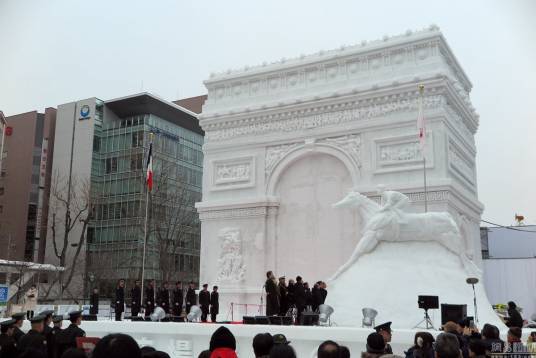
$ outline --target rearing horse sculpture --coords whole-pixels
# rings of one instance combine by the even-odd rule
[[[404,194],[394,191],[383,191],[382,196],[383,207],[360,193],[352,191],[344,199],[332,205],[337,208],[356,207],[365,224],[362,237],[348,261],[338,270],[330,280],[334,280],[356,262],[358,258],[365,254],[372,252],[381,241],[392,242],[417,241],[434,241],[440,244],[458,256],[468,274],[479,274],[480,270],[476,266],[468,257],[464,247],[461,235],[456,224],[448,212],[410,213],[403,211],[409,204],[409,198]]]

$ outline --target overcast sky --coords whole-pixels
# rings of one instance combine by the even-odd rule
[[[0,0],[0,108],[8,115],[55,106],[62,103],[95,96],[104,100],[139,92],[142,88],[170,100],[207,93],[202,83],[210,73],[287,58],[378,38],[423,28],[433,23],[439,26],[474,86],[471,97],[480,117],[480,127],[476,136],[479,197],[485,206],[484,219],[504,224],[512,224],[514,213],[525,214],[527,223],[536,223],[536,0],[429,1],[399,0],[385,1],[289,1],[233,1],[85,0]]]

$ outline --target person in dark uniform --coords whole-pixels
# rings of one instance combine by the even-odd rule
[[[134,286],[131,290],[131,316],[134,317],[138,316],[139,313],[141,308],[141,292],[140,281],[136,280]]]
[[[92,315],[98,315],[99,301],[99,293],[97,288],[95,288],[94,287],[93,292],[90,297],[90,308],[89,313]]]
[[[24,351],[29,349],[33,349],[42,353],[46,356],[48,355],[47,344],[46,338],[43,334],[44,326],[44,317],[39,315],[30,318],[31,328],[20,340],[18,344],[18,348],[20,352],[24,352]]]
[[[195,291],[195,285],[193,281],[189,282],[189,287],[186,294],[186,311],[187,315],[189,313],[192,306],[197,304],[197,299]]]
[[[145,291],[145,317],[149,316],[153,313],[155,306],[155,295],[154,284],[154,280],[150,280],[152,281],[149,281],[148,285]]]
[[[82,311],[73,311],[69,313],[69,319],[72,323],[68,327],[60,332],[56,336],[56,347],[57,357],[61,357],[61,356],[68,348],[77,348],[76,337],[85,337],[85,333],[80,327],[82,320]]]
[[[0,357],[16,357],[18,352],[17,348],[17,344],[13,336],[15,325],[16,319],[10,319],[4,321],[0,323]]]
[[[312,308],[313,304],[313,298],[311,290],[309,285],[308,282],[305,282],[304,285],[306,301],[306,307],[308,308]]]
[[[319,281],[315,283],[311,291],[312,297],[312,308],[313,312],[316,312],[321,303],[321,296],[320,287],[319,287],[321,282]]]
[[[174,316],[181,316],[182,312],[183,301],[184,299],[183,295],[182,282],[177,280],[176,285],[176,286],[173,292],[172,299],[173,297],[173,303],[172,312]]]
[[[207,322],[207,317],[209,313],[210,299],[210,294],[208,291],[208,284],[203,284],[203,288],[199,293],[199,304],[202,312],[201,319],[202,322]]]
[[[294,292],[295,288],[295,282],[293,279],[289,279],[288,285],[287,288],[287,297],[288,307],[291,308],[295,307],[295,296]]]
[[[62,315],[55,315],[52,317],[53,327],[51,331],[52,339],[53,344],[51,349],[50,344],[47,340],[47,345],[49,345],[49,352],[52,350],[52,355],[49,353],[49,357],[50,358],[59,358],[57,354],[57,343],[56,345],[57,336],[62,330],[62,326],[64,318]]]
[[[327,284],[321,280],[319,290],[320,291],[321,299],[320,304],[325,304],[325,301],[327,297],[328,292],[327,289]]]
[[[278,287],[276,282],[275,277],[272,271],[268,271],[266,274],[267,278],[265,283],[266,301],[266,316],[271,316],[278,315],[280,309],[279,300],[279,296]]]
[[[21,312],[19,313],[13,314],[11,318],[15,320],[13,337],[16,343],[17,342],[18,343],[20,339],[24,334],[24,333],[20,328],[22,327],[26,314]]]
[[[118,285],[115,292],[115,321],[121,321],[122,314],[124,311],[125,302],[124,301],[125,296],[124,293],[124,289],[125,281],[121,279],[120,281],[119,279]]]
[[[294,286],[294,298],[297,311],[297,321],[300,322],[302,313],[305,310],[306,306],[306,297],[304,285],[301,276],[297,276],[296,278],[296,282]]]
[[[285,280],[285,276],[281,276],[283,277],[279,277],[278,290],[279,290],[280,302],[280,306],[279,315],[281,316],[285,316],[289,308],[288,299],[288,291]]]
[[[54,343],[54,338],[52,334],[52,327],[50,327],[50,326],[52,322],[52,315],[54,314],[54,310],[47,310],[40,312],[38,315],[44,317],[44,326],[42,335],[45,337],[47,344],[47,348],[48,356],[52,358]]]
[[[158,303],[159,305],[165,312],[167,315],[169,312],[169,287],[168,282],[164,282],[163,287],[159,290],[158,299]]]
[[[393,354],[393,352],[389,342],[391,342],[392,336],[392,331],[391,326],[392,322],[387,322],[379,325],[373,328],[377,331],[375,332],[379,333],[384,339],[385,345],[385,349],[384,354]]]
[[[211,322],[215,323],[217,319],[217,316],[219,312],[219,299],[218,286],[213,286],[213,290],[210,295],[210,306]]]

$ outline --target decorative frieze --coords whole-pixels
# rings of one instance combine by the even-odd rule
[[[450,195],[449,191],[445,190],[440,190],[436,191],[428,191],[426,196],[428,202],[444,202],[449,200],[449,195]],[[419,203],[425,201],[425,192],[413,192],[411,193],[404,193],[410,200],[410,202]],[[380,204],[381,200],[381,196],[379,195],[369,196],[369,198]]]
[[[242,242],[239,228],[224,228],[219,231],[218,238],[221,244],[220,258],[218,260],[218,271],[217,282],[225,283],[223,282],[234,283],[239,282],[244,279],[246,267],[243,262],[242,247]]]
[[[239,188],[253,186],[255,182],[255,162],[254,157],[244,157],[240,158],[236,158],[225,160],[216,160],[212,161],[212,183],[211,190],[219,190]]]
[[[254,207],[235,208],[227,209],[219,209],[213,210],[207,209],[199,212],[199,216],[201,221],[210,220],[233,219],[238,218],[243,218],[265,216],[270,215],[277,211],[277,207],[259,206]]]
[[[398,164],[419,161],[423,161],[422,153],[418,141],[411,142],[389,145],[384,145],[379,147],[379,162],[381,165]]]
[[[271,117],[253,122],[252,120],[245,119],[232,128],[211,129],[211,124],[206,127],[206,134],[205,138],[206,142],[224,141],[243,136],[252,136],[299,131],[337,125],[355,121],[367,120],[388,115],[394,113],[405,111],[417,111],[420,100],[415,96],[414,98],[400,98],[380,104],[372,103],[368,101],[361,101],[360,103],[341,110],[327,110],[319,113],[315,112],[311,113],[310,112],[300,113],[294,112],[290,117],[286,117],[279,119],[275,119]],[[423,105],[425,109],[431,109],[443,106],[446,102],[444,96],[440,95],[432,95],[424,98]],[[213,128],[217,128],[216,124]]]
[[[266,149],[265,162],[265,174],[268,175],[271,173],[277,163],[286,155],[301,144],[297,143],[292,143],[290,144],[285,144],[274,146],[269,147]]]
[[[475,167],[473,160],[470,159],[453,140],[449,140],[449,150],[448,154],[449,160],[449,164],[452,171],[456,174],[464,179],[472,186],[475,184],[475,171],[474,167]]]
[[[406,134],[406,135],[381,138],[374,140],[375,146],[375,150],[373,153],[376,174],[400,171],[422,169],[423,161],[423,154],[416,133]],[[434,167],[434,145],[433,136],[431,131],[427,131],[426,136],[426,163],[428,169]]]
[[[351,134],[342,136],[326,138],[318,140],[317,143],[322,144],[322,143],[331,145],[337,147],[347,154],[357,165],[359,168],[361,165],[361,136],[358,134]]]

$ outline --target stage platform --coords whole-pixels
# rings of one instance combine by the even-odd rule
[[[166,352],[172,357],[197,357],[200,352],[208,348],[211,335],[219,326],[223,325],[229,328],[237,339],[237,352],[240,357],[253,357],[252,340],[257,333],[268,332],[272,334],[281,333],[285,335],[296,351],[298,357],[315,357],[317,347],[325,340],[330,339],[349,347],[353,356],[360,356],[360,352],[365,350],[366,337],[374,330],[368,328],[352,327],[289,326],[228,324],[195,323],[156,322],[106,321],[83,321],[81,328],[85,330],[88,337],[102,337],[110,333],[125,333],[135,338],[141,346],[149,345]],[[393,339],[391,343],[394,353],[400,355],[412,345],[415,333],[423,329],[395,329],[393,333]],[[29,322],[25,320],[24,331],[29,329]],[[502,332],[501,336],[504,340],[507,332]],[[435,336],[441,332],[429,331]],[[64,328],[70,323],[64,320]],[[528,330],[524,331],[524,336],[528,334]]]

